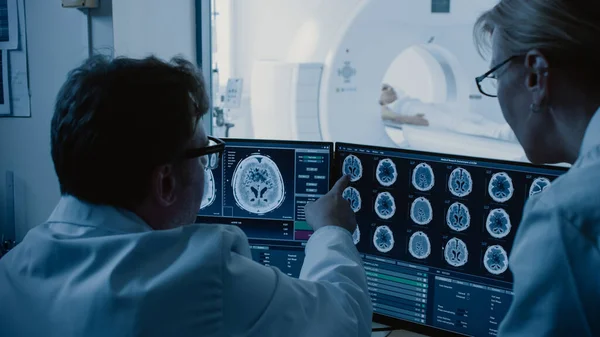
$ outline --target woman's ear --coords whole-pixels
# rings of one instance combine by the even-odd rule
[[[548,101],[550,93],[549,81],[550,77],[549,68],[549,62],[543,53],[535,49],[527,52],[525,59],[525,67],[527,71],[525,85],[532,96],[532,104],[539,107],[543,107]]]

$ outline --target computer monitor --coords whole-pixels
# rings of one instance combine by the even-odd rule
[[[304,258],[304,249],[312,231],[305,221],[304,208],[307,202],[314,201],[327,192],[331,186],[331,169],[333,161],[333,143],[244,139],[224,139],[226,144],[221,163],[217,169],[206,172],[206,181],[201,208],[197,217],[197,223],[218,223],[238,225],[247,234],[254,260],[268,266],[278,267],[281,271],[292,277],[298,277]]]
[[[392,326],[435,336],[449,334],[476,336],[494,336],[512,301],[512,275],[508,267],[508,259],[525,203],[530,196],[542,192],[556,178],[565,172],[565,168],[531,165],[527,164],[341,143],[336,143],[335,171],[337,176],[351,174],[351,185],[342,193],[357,214],[358,230],[354,232],[355,243],[362,256],[374,309],[374,321]]]

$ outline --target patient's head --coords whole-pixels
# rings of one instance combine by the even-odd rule
[[[387,105],[392,103],[398,99],[398,96],[395,90],[391,85],[387,84],[384,83],[382,86],[380,98],[380,105]]]
[[[201,202],[204,179],[204,168],[198,158],[184,159],[185,150],[206,146],[208,142],[205,132],[198,119],[208,111],[209,104],[204,81],[192,64],[178,57],[167,63],[153,57],[138,60],[125,58],[112,60],[98,56],[87,60],[84,64],[70,72],[66,81],[58,94],[51,126],[51,151],[62,195],[71,195],[89,203],[114,206],[135,212],[153,228],[158,229],[170,228],[193,222]]]

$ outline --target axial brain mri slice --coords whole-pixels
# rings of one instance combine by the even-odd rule
[[[388,192],[382,192],[377,195],[375,202],[374,209],[377,215],[383,220],[387,220],[393,217],[396,211],[396,207],[394,197]]]
[[[508,214],[504,209],[498,208],[490,211],[487,218],[486,224],[486,228],[488,232],[492,237],[497,239],[501,239],[505,237],[510,233],[511,229],[511,222],[510,218]]]
[[[359,192],[356,188],[349,186],[342,193],[342,197],[345,199],[349,202],[352,209],[355,213],[359,211],[361,208],[362,202],[361,197]]]
[[[352,235],[352,238],[355,245],[357,245],[360,241],[360,234],[361,236],[360,230],[358,224],[357,225]]]
[[[461,240],[457,238],[452,238],[447,242],[445,247],[444,254],[445,259],[448,264],[454,267],[460,267],[464,265],[468,262],[468,250],[466,244]]]
[[[411,235],[408,246],[409,252],[412,256],[418,259],[425,259],[430,255],[431,251],[431,245],[428,237],[424,232],[418,231]]]
[[[530,188],[529,194],[530,198],[532,196],[540,193],[547,189],[551,185],[551,181],[548,179],[543,177],[539,177],[534,180]]]
[[[418,190],[423,192],[430,191],[434,187],[435,183],[435,177],[431,166],[425,163],[420,163],[414,168],[412,176],[412,185]]]
[[[234,171],[232,180],[233,194],[235,201],[239,207],[251,213],[258,215],[262,215],[272,211],[278,208],[283,204],[285,197],[285,188],[283,178],[281,173],[275,162],[267,156],[260,154],[253,154],[239,162]]]
[[[410,216],[413,221],[414,222],[419,225],[426,225],[430,223],[433,218],[433,210],[431,204],[428,199],[423,197],[419,197],[413,201],[410,211]]]
[[[373,243],[375,247],[379,252],[384,253],[391,251],[394,246],[395,241],[394,240],[393,232],[391,230],[388,226],[381,226],[377,227],[373,236]]]
[[[505,272],[508,268],[508,255],[504,248],[499,245],[494,245],[487,248],[483,259],[484,265],[487,271],[495,275],[499,275]]]
[[[349,155],[343,160],[342,170],[344,175],[349,175],[352,182],[356,182],[361,178],[363,173],[363,169],[362,164],[359,158],[353,155]]]
[[[390,159],[385,159],[379,160],[376,170],[376,178],[379,183],[384,187],[388,187],[392,185],[396,182],[398,175],[397,169],[395,163]]]
[[[216,192],[215,181],[214,176],[211,170],[204,170],[204,174],[205,178],[202,198],[200,210],[204,209],[212,205],[216,198]]]
[[[461,198],[468,196],[472,192],[473,186],[473,181],[470,173],[464,168],[458,167],[451,172],[448,182],[448,187],[450,192],[455,196]]]
[[[511,199],[514,193],[514,188],[512,180],[510,176],[505,172],[500,172],[494,174],[490,180],[488,187],[488,192],[490,196],[495,202],[502,203],[506,202]]]
[[[471,217],[468,207],[458,201],[449,206],[446,218],[446,223],[449,228],[455,231],[460,232],[465,231],[470,225]]]

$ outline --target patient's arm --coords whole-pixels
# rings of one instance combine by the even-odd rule
[[[391,121],[400,124],[406,124],[424,126],[428,126],[429,124],[428,120],[424,116],[424,114],[408,115],[399,115],[395,113],[390,109],[386,106],[382,106],[382,119],[386,121]]]

